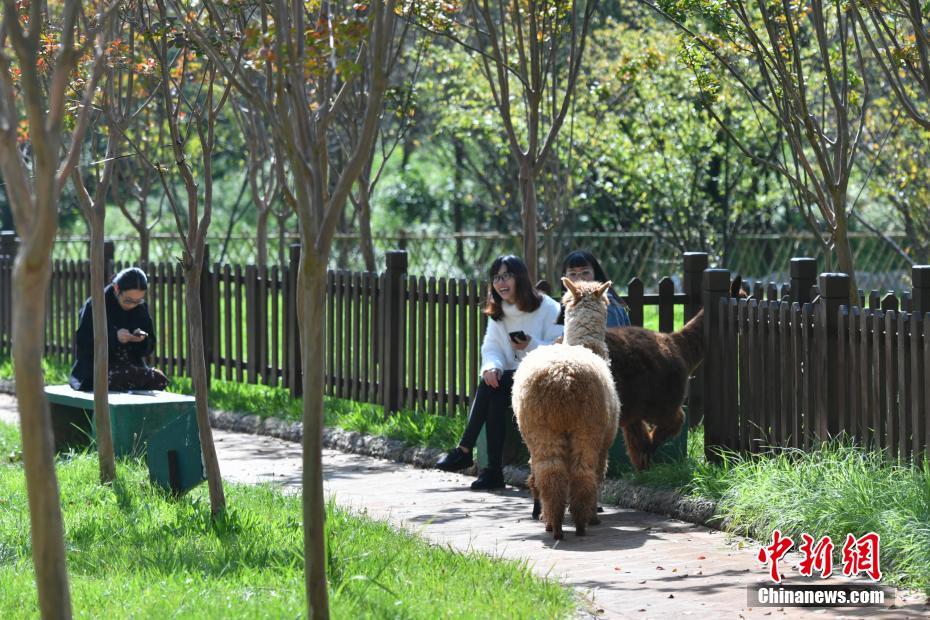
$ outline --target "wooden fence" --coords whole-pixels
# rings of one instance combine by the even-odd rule
[[[481,312],[487,289],[486,282],[468,279],[408,276],[406,252],[387,252],[385,271],[379,274],[341,271],[328,272],[324,333],[326,394],[385,406],[390,412],[407,406],[449,416],[467,406],[478,381],[480,347],[487,320]],[[299,396],[301,377],[295,294],[298,247],[292,245],[289,265],[270,267],[213,264],[202,276],[202,298],[208,369],[212,378],[284,387]],[[177,264],[159,263],[148,267],[149,283],[147,298],[157,337],[152,363],[172,375],[188,373],[184,271]],[[72,359],[73,338],[81,305],[89,295],[90,269],[88,261],[56,260],[53,264],[46,324],[46,354],[67,360]],[[657,306],[660,330],[668,332],[674,329],[675,306],[682,306],[686,321],[699,310],[701,302],[701,274],[707,266],[706,253],[688,253],[684,255],[683,291],[676,293],[672,278],[662,278],[655,294],[646,294],[643,281],[631,280],[625,297],[633,324],[643,325],[645,306]],[[9,355],[12,342],[11,297],[12,245],[7,237],[5,257],[0,243],[0,355]],[[700,410],[700,383],[692,385],[691,415]],[[114,246],[109,244],[106,251],[110,274],[125,266],[112,261]]]
[[[809,448],[815,441],[840,434],[904,460],[928,452],[930,431],[930,266],[915,267],[912,272],[913,290],[896,295],[860,294],[859,306],[848,307],[847,278],[842,274],[819,274],[813,259],[792,259],[790,284],[754,283],[750,300],[729,300],[730,273],[725,270],[707,269],[707,254],[689,253],[684,256],[683,291],[677,293],[670,277],[660,280],[656,294],[645,294],[641,280],[631,280],[625,294],[633,324],[643,324],[645,306],[657,306],[660,330],[672,331],[676,306],[682,305],[686,321],[704,305],[706,357],[701,380],[692,381],[689,407],[692,421],[705,414],[705,448],[713,459],[718,448],[754,453],[772,447]],[[477,383],[481,340],[488,319],[480,312],[487,284],[477,280],[410,276],[405,252],[388,252],[385,272],[377,274],[333,270],[328,274],[324,334],[326,394],[384,405],[389,412],[406,406],[448,416],[466,407]],[[297,248],[293,247],[289,265],[271,267],[214,264],[205,274],[202,289],[208,363],[212,378],[284,387],[299,395],[301,375],[295,299]],[[151,265],[148,298],[158,338],[153,361],[172,375],[188,372],[184,275],[176,264]],[[50,287],[46,333],[46,354],[70,360],[80,306],[89,295],[89,264],[85,261],[55,261]],[[0,237],[0,355],[9,355],[12,342],[12,278],[11,237]]]
[[[859,306],[849,306],[848,277],[844,274],[819,274],[818,299],[812,304],[809,292],[794,300],[771,287],[766,298],[736,300],[725,297],[730,274],[723,270],[707,270],[704,277],[705,329],[708,355],[705,361],[705,447],[711,457],[718,448],[754,453],[774,447],[809,448],[819,440],[844,435],[858,444],[886,451],[889,456],[905,460],[925,454],[930,446],[930,299],[930,266],[917,266],[912,271],[913,291],[897,296],[890,293],[880,300],[876,291],[867,297],[860,291]],[[809,285],[794,290],[811,291]]]

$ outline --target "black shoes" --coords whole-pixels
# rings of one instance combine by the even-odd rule
[[[471,452],[467,453],[457,447],[448,452],[436,462],[435,467],[441,470],[449,472],[456,472],[467,468],[475,464]],[[490,490],[501,489],[505,487],[502,470],[486,468],[482,470],[479,476],[471,485],[471,490]]]
[[[437,461],[435,467],[441,470],[449,472],[459,471],[473,465],[474,461],[471,453],[466,453],[458,447],[451,450]]]
[[[480,475],[471,485],[471,489],[476,491],[501,489],[505,487],[502,470],[498,469],[490,469],[488,468],[481,471]]]

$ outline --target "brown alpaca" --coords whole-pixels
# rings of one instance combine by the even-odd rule
[[[668,439],[678,434],[684,421],[683,404],[688,378],[704,357],[703,307],[681,330],[668,334],[637,327],[612,328],[607,330],[606,339],[610,357],[612,375],[622,400],[620,423],[630,461],[637,471],[647,468],[657,448]],[[737,277],[731,285],[730,293],[732,297],[747,297],[740,289],[741,280]]]
[[[577,535],[584,535],[588,525],[595,522],[598,491],[606,473],[608,452],[616,437],[620,405],[608,364],[605,341],[608,283],[584,282],[575,283],[563,278],[567,291],[563,301],[566,308],[564,343],[538,348],[526,356],[515,372],[512,395],[513,407],[521,433],[530,453],[531,473],[529,484],[535,502],[541,502],[547,530],[558,540],[564,537],[562,527],[566,503],[569,503]]]

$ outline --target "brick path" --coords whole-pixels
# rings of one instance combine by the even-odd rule
[[[555,576],[586,594],[591,611],[604,618],[656,619],[683,616],[699,618],[907,618],[930,617],[923,595],[901,592],[894,610],[805,610],[797,608],[748,607],[746,587],[766,580],[765,568],[756,561],[757,543],[658,515],[608,507],[599,526],[592,526],[588,537],[576,538],[569,523],[565,540],[555,544],[543,530],[542,524],[529,520],[530,502],[525,492],[511,488],[499,493],[474,493],[466,488],[471,478],[432,470],[422,470],[378,459],[328,450],[324,452],[325,488],[340,503],[413,530],[438,543],[462,550],[476,550],[504,557],[526,559],[538,574]],[[214,430],[223,476],[229,482],[273,482],[288,491],[300,490],[300,445],[270,438]],[[15,400],[0,394],[0,419],[8,420],[15,415]],[[795,581],[797,556],[780,564],[790,583]]]

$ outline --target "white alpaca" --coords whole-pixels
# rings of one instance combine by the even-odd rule
[[[611,283],[583,282],[575,283],[563,277],[567,292],[562,300],[565,307],[565,329],[563,343],[537,349],[526,356],[515,373],[513,389],[513,407],[521,433],[531,455],[531,472],[529,484],[535,502],[534,517],[538,517],[540,501],[547,529],[555,539],[562,539],[565,504],[569,503],[577,534],[584,535],[588,524],[596,522],[596,510],[599,488],[606,473],[608,451],[617,434],[620,404],[609,365],[605,336],[608,299],[606,295]]]

